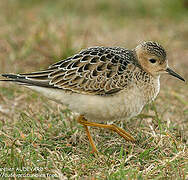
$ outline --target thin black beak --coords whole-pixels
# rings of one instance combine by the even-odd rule
[[[169,72],[167,73],[185,82],[185,79],[184,79],[179,75],[171,69],[169,67],[168,69],[167,67],[166,72]]]

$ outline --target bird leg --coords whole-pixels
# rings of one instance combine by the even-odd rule
[[[80,115],[77,121],[81,124],[84,125],[85,128],[87,133],[88,138],[93,150],[91,151],[93,152],[97,152],[97,151],[92,138],[90,134],[87,126],[91,126],[96,127],[106,128],[111,130],[115,132],[124,138],[125,140],[135,142],[135,140],[131,135],[121,128],[120,128],[117,126],[113,124],[108,125],[91,122],[88,122],[84,117],[83,115]]]
[[[88,121],[83,117],[85,116],[81,115],[80,115],[77,120],[78,122],[78,123],[82,124],[85,128],[88,138],[89,141],[92,148],[92,152],[90,153],[94,154],[92,153],[97,153],[98,152],[93,140],[93,139],[89,131],[88,126],[83,123]]]
[[[84,125],[88,138],[91,145],[92,149],[91,153],[94,154],[94,153],[98,153],[97,149],[95,145],[92,137],[89,131],[89,129],[87,125]]]

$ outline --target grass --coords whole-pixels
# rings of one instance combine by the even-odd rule
[[[153,104],[147,105],[139,116],[117,124],[131,133],[138,141],[134,144],[130,143],[113,133],[103,129],[91,128],[91,132],[100,154],[96,156],[90,154],[91,149],[88,143],[83,127],[76,122],[76,115],[71,112],[63,106],[50,101],[36,93],[19,86],[4,83],[0,83],[0,175],[9,178],[14,175],[18,178],[28,175],[30,179],[84,179],[170,179],[188,179],[188,85],[168,76],[163,75],[161,83],[161,93]],[[188,53],[187,10],[186,1],[171,0],[161,1],[139,1],[135,3],[122,0],[117,1],[109,0],[85,1],[79,2],[72,0],[63,1],[57,0],[53,2],[49,0],[20,1],[9,0],[0,2],[0,20],[1,24],[0,35],[0,72],[28,72],[45,68],[58,60],[69,56],[86,47],[99,45],[108,46],[120,46],[132,48],[143,40],[156,40],[162,43],[168,50],[169,64],[186,79],[188,79],[187,65]]]

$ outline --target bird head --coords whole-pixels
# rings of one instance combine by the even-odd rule
[[[166,52],[164,48],[159,44],[156,42],[155,42],[150,41],[139,44],[135,49],[136,55],[137,56],[137,60],[140,65],[143,69],[145,71],[151,75],[155,77],[159,76],[162,74],[167,73],[183,81],[185,81],[180,75],[175,72],[170,68],[169,69],[168,62]]]

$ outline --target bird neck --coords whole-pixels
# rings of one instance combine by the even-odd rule
[[[143,70],[143,69],[141,65],[138,60],[138,57],[136,53],[136,49],[133,49],[131,50],[133,55],[132,57],[134,58],[133,61],[136,66]]]

